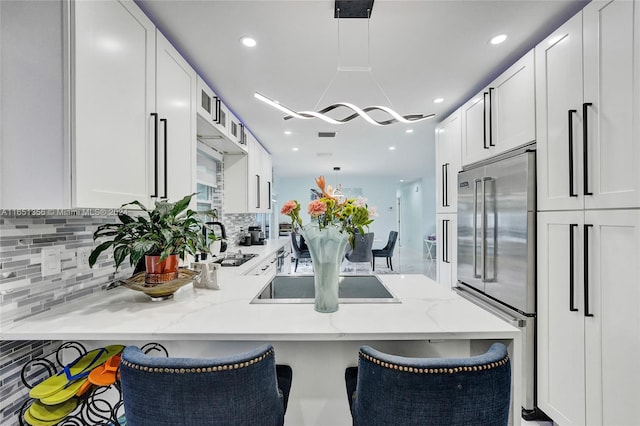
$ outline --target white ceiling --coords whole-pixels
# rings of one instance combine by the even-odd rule
[[[375,0],[371,19],[333,19],[333,0],[243,1],[195,0],[136,0],[139,4],[272,155],[274,170],[280,176],[331,174],[336,165],[347,175],[384,175],[396,179],[412,180],[433,173],[433,134],[435,125],[559,25],[583,7],[586,0],[507,0],[495,1]],[[254,98],[257,91],[295,110],[318,110],[334,102],[350,102],[362,107],[374,105],[391,106],[402,115],[412,113],[437,114],[434,119],[411,125],[397,123],[384,127],[372,126],[359,117],[343,125],[331,125],[319,120],[283,120],[284,114]],[[496,47],[488,43],[489,38],[502,33],[509,35],[507,41]],[[239,41],[246,34],[256,39],[257,47],[245,48]],[[338,131],[335,139],[318,139],[317,131]],[[371,67],[371,71],[337,72],[338,67]],[[328,115],[342,119],[348,112],[336,110]],[[434,104],[433,98],[445,98],[444,103]],[[389,117],[373,114],[378,120]]]

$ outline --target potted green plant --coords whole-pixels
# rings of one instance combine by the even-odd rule
[[[89,264],[92,268],[101,253],[108,249],[113,248],[116,270],[127,257],[134,268],[144,257],[146,268],[146,283],[162,283],[178,277],[178,258],[184,259],[185,252],[194,256],[200,253],[209,253],[209,247],[202,231],[203,223],[198,216],[199,213],[188,208],[191,198],[196,194],[191,194],[174,203],[166,201],[156,201],[154,210],[148,210],[139,200],[122,205],[122,209],[128,206],[136,206],[145,213],[135,216],[124,213],[118,215],[119,223],[101,224],[93,234],[94,241],[103,238],[112,238],[98,245],[90,254]]]

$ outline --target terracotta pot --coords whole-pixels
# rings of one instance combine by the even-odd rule
[[[178,276],[178,265],[179,259],[177,255],[169,255],[164,261],[160,262],[160,256],[145,255],[145,263],[146,269],[145,282],[151,284],[158,284],[167,282],[177,278]]]

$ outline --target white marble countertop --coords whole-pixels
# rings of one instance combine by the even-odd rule
[[[283,240],[272,240],[271,245],[246,247],[246,251],[255,250],[264,254],[239,267],[222,268],[219,277],[220,290],[194,288],[190,284],[178,290],[173,299],[155,302],[144,294],[125,288],[118,288],[92,295],[5,327],[0,332],[1,340],[140,340],[151,339],[156,341],[169,340],[315,340],[420,339],[464,339],[499,338],[512,339],[520,333],[517,329],[462,298],[423,275],[380,275],[380,280],[402,303],[356,304],[341,304],[337,312],[329,314],[316,312],[311,304],[250,304],[252,300],[272,277],[242,275],[260,263],[263,257],[278,250]]]

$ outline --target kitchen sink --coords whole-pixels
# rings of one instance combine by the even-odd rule
[[[250,303],[257,304],[268,303],[283,304],[306,303],[314,303],[314,275],[283,276],[278,275],[262,289]],[[375,275],[364,275],[362,276],[341,276],[339,283],[339,303],[401,303]]]

